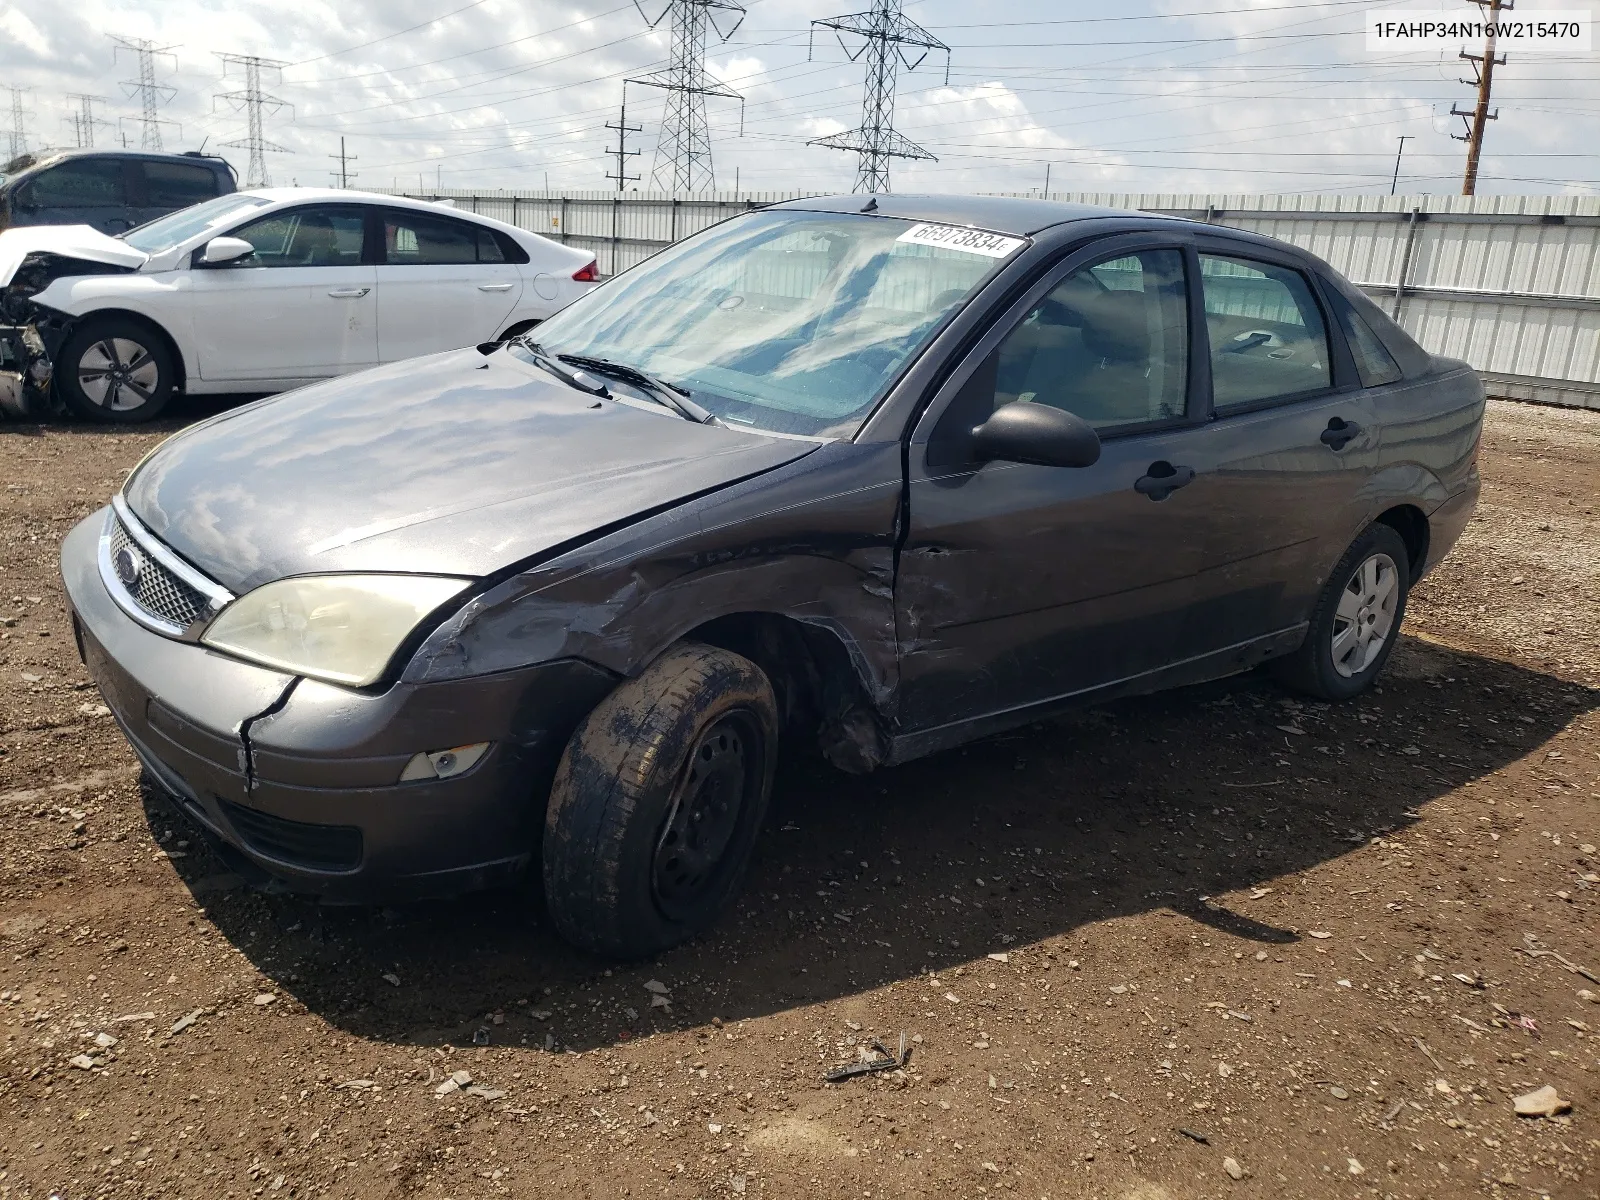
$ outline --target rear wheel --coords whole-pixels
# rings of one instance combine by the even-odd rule
[[[679,943],[711,925],[736,893],[761,826],[772,782],[778,739],[777,707],[770,682],[758,666],[737,653],[688,643],[670,651],[636,679],[624,682],[584,720],[567,745],[552,787],[543,842],[543,873],[548,910],[561,936],[585,949],[622,958],[644,957]]]
[[[74,412],[91,420],[109,423],[137,423],[154,419],[168,406],[174,391],[176,371],[172,356],[163,338],[142,322],[121,317],[88,318],[64,340],[55,365],[55,380],[59,395]]]
[[[1353,698],[1372,684],[1392,651],[1404,617],[1410,581],[1408,550],[1402,537],[1387,524],[1371,524],[1349,548],[1329,578],[1315,608],[1305,642],[1298,651],[1269,665],[1274,675],[1287,686],[1327,701]]]

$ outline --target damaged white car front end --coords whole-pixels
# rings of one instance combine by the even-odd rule
[[[35,297],[62,278],[137,272],[151,256],[86,225],[24,227],[0,231],[0,414],[15,419],[34,419],[59,410],[52,394],[53,351],[60,344],[73,317],[35,302]]]

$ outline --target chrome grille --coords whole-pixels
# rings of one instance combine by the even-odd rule
[[[112,517],[109,548],[113,563],[121,550],[128,550],[140,565],[135,581],[130,587],[120,575],[115,580],[126,596],[145,613],[157,620],[180,629],[186,629],[209,611],[209,602],[206,596],[180,579],[137,544],[119,518]]]

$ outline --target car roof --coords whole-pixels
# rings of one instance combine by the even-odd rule
[[[195,152],[174,152],[113,147],[63,147],[34,151],[22,156],[32,160],[27,167],[18,167],[17,171],[28,170],[73,158],[89,156],[102,157],[121,157],[192,162],[225,163],[225,159],[218,155]]]
[[[1045,229],[1076,221],[1109,217],[1162,219],[1156,216],[1127,209],[1017,197],[969,195],[854,195],[804,198],[771,206],[779,209],[850,213],[870,211],[872,215],[971,227],[1016,236],[1029,236]],[[865,207],[875,201],[875,208]]]
[[[429,212],[443,211],[481,222],[499,225],[504,223],[466,209],[455,208],[449,205],[401,196],[350,189],[293,186],[243,189],[241,194],[259,196],[275,204],[280,203],[314,201],[356,203],[377,203]]]

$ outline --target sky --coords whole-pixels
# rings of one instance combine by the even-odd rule
[[[1051,191],[1388,194],[1401,137],[1400,193],[1458,193],[1465,150],[1451,105],[1472,105],[1471,65],[1446,54],[1384,55],[1367,51],[1363,25],[1371,11],[1434,8],[1441,0],[1129,0],[1118,6],[1020,0],[907,0],[903,14],[950,47],[899,73],[895,127],[938,159],[893,164],[894,191],[1016,192]],[[123,81],[137,79],[137,62],[112,37],[148,38],[172,50],[155,60],[158,82],[175,90],[162,111],[165,148],[218,150],[246,174],[245,114],[225,95],[245,86],[222,53],[263,55],[284,65],[262,72],[265,89],[284,103],[264,113],[265,138],[284,149],[266,156],[273,184],[328,185],[343,138],[355,187],[609,190],[623,81],[662,68],[669,50],[663,0],[96,0],[49,4],[0,1],[0,84],[20,87],[27,147],[79,144],[81,94],[92,95],[94,145],[140,144],[139,104]],[[721,13],[706,56],[710,75],[744,100],[707,99],[717,187],[750,191],[850,191],[856,155],[805,144],[859,124],[865,66],[849,57],[860,45],[809,24],[868,6],[862,0],[744,0],[745,16]],[[1498,69],[1478,193],[1600,193],[1600,38],[1593,54],[1516,56]],[[629,159],[627,187],[650,190],[665,95],[628,86]],[[12,127],[10,94],[0,89],[0,152]],[[1475,15],[1474,4],[1442,0],[1449,10]]]

